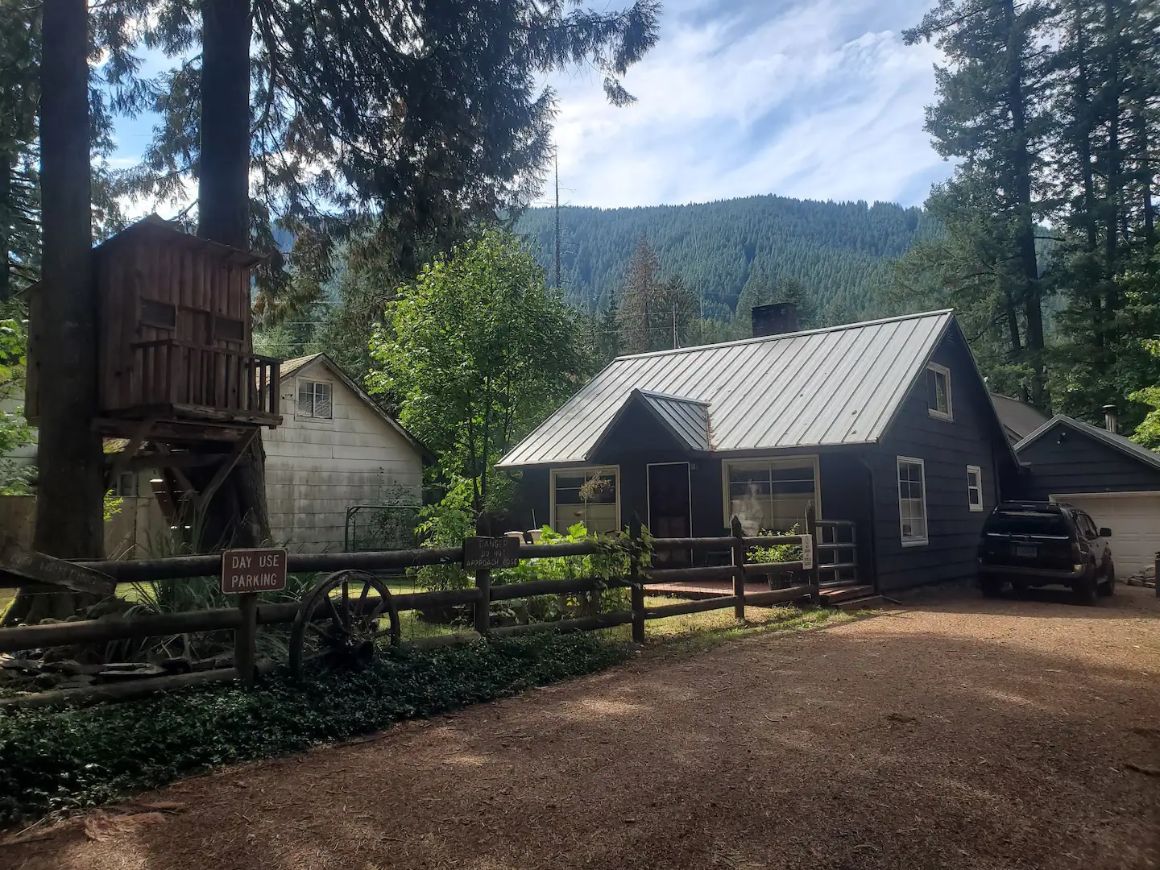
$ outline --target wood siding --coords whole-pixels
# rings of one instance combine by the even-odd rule
[[[422,456],[408,441],[319,361],[300,369],[282,385],[281,401],[285,421],[279,428],[265,434],[267,497],[274,540],[298,552],[337,551],[343,548],[347,507],[359,504],[380,504],[403,493],[419,504],[422,487]],[[332,420],[313,419],[296,416],[297,387],[300,380],[322,381],[332,385]]]
[[[932,418],[928,411],[928,390],[926,378],[918,379],[881,444],[866,451],[866,460],[873,470],[875,529],[874,546],[877,587],[883,592],[943,581],[975,578],[977,569],[977,545],[984,520],[999,498],[1000,477],[1012,464],[1007,451],[1005,437],[996,422],[981,381],[977,378],[968,352],[954,330],[941,343],[931,358],[951,371],[952,421]],[[927,526],[927,544],[902,546],[896,461],[899,455],[920,459],[924,462]],[[968,503],[967,465],[980,467],[983,485],[983,511],[970,511]]]
[[[1046,500],[1052,494],[1146,491],[1160,490],[1160,469],[1153,468],[1061,421],[1019,453],[1020,462],[1027,465],[1019,479],[1018,495],[1023,498]]]

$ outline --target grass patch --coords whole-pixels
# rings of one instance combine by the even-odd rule
[[[299,685],[282,676],[271,678],[250,694],[231,684],[157,695],[137,701],[86,708],[16,710],[0,717],[0,826],[56,811],[91,806],[168,783],[180,776],[220,765],[300,751],[319,743],[341,740],[380,729],[399,720],[428,716],[599,670],[624,660],[631,652],[625,644],[611,644],[591,634],[551,635],[479,642],[466,646],[424,651],[395,649],[361,673],[333,674]]]
[[[646,622],[646,644],[678,652],[692,652],[711,648],[727,641],[761,633],[778,632],[794,632],[850,622],[872,611],[844,612],[833,608],[782,606],[778,607],[746,607],[746,621],[738,623],[731,608],[653,620]],[[646,606],[651,607],[675,603],[675,599],[663,597],[646,597]]]

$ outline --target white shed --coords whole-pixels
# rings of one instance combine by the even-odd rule
[[[347,539],[347,511],[356,506],[418,505],[421,501],[423,465],[429,455],[424,447],[365,393],[337,364],[323,353],[289,360],[280,365],[282,425],[263,434],[267,495],[273,539],[299,552],[341,551]]]

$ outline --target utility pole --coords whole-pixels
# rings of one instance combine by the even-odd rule
[[[672,333],[672,348],[676,350],[679,346],[678,340],[677,317],[677,305],[675,297],[671,303]]]
[[[558,154],[558,146],[554,151],[555,183],[555,285],[558,291],[561,287],[561,239],[559,185]]]

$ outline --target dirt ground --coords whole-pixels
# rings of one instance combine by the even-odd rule
[[[869,619],[804,634],[751,637],[688,656],[654,651],[613,671],[426,722],[406,724],[371,739],[290,758],[230,768],[144,796],[133,806],[70,820],[39,841],[0,848],[0,865],[17,868],[349,868],[718,867],[963,868],[1160,866],[1160,604],[1151,590],[1121,588],[1115,599],[1084,609],[1046,592],[1032,601],[985,601],[966,591],[930,595]]]

